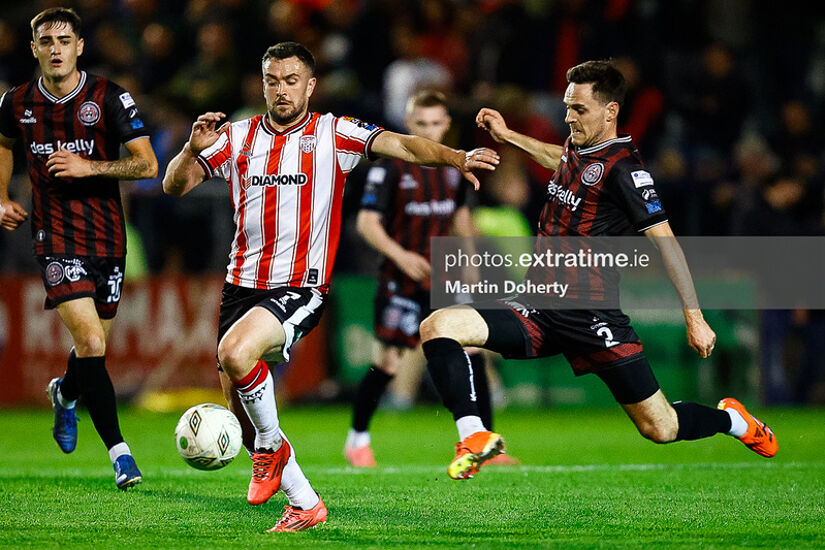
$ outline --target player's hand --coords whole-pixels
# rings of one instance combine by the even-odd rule
[[[194,155],[198,155],[201,151],[215,143],[219,136],[231,123],[228,121],[216,129],[217,123],[227,116],[221,112],[208,112],[199,116],[193,125],[188,144],[189,148]]]
[[[431,269],[430,262],[424,257],[414,252],[404,250],[393,262],[401,269],[403,273],[415,281],[419,282],[425,279],[429,278]]]
[[[81,178],[93,175],[92,168],[92,161],[84,158],[65,149],[59,149],[48,157],[46,164],[48,171],[54,176],[62,178]]]
[[[462,164],[459,169],[464,177],[473,184],[474,188],[478,190],[480,186],[479,182],[473,171],[479,169],[483,170],[494,171],[500,162],[500,157],[496,152],[488,148],[477,148],[470,151],[464,152],[464,159]]]
[[[15,229],[28,219],[28,213],[16,202],[9,200],[0,201],[0,226],[10,231]]]
[[[476,122],[479,127],[487,131],[494,140],[499,143],[506,143],[505,136],[509,130],[502,115],[496,110],[488,108],[482,108],[477,115]]]
[[[688,343],[702,358],[706,358],[710,356],[715,346],[716,338],[715,333],[704,319],[700,311],[696,310],[688,310],[684,313],[686,314]]]

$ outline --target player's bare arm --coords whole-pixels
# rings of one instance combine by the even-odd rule
[[[549,144],[517,132],[508,127],[503,117],[498,111],[488,108],[482,108],[477,115],[476,122],[479,127],[487,131],[496,142],[510,145],[528,154],[534,161],[547,168],[554,170],[558,168],[563,149],[560,145]]]
[[[13,230],[20,226],[28,217],[28,213],[16,202],[10,199],[8,193],[8,187],[11,179],[13,166],[13,152],[12,148],[14,141],[0,136],[0,226],[8,230]]]
[[[65,149],[61,149],[50,155],[47,161],[46,165],[50,173],[55,176],[65,178],[81,178],[99,176],[122,180],[132,180],[157,177],[158,163],[148,137],[142,137],[126,143],[126,147],[130,155],[114,161],[101,161],[86,159]]]
[[[479,182],[473,171],[478,170],[494,171],[500,161],[499,154],[489,148],[478,148],[470,151],[456,150],[425,138],[386,131],[376,137],[371,148],[372,152],[383,157],[395,158],[414,163],[433,166],[446,165],[453,166],[459,170],[465,178],[473,184],[475,189],[479,189]]]
[[[673,233],[669,223],[665,222],[645,230],[645,235],[649,238],[661,253],[668,275],[676,289],[682,303],[686,322],[688,342],[699,354],[703,358],[709,357],[712,352],[717,336],[704,319],[702,312],[698,305],[698,300],[693,281],[684,254]]]
[[[227,115],[221,112],[208,112],[199,116],[193,125],[189,140],[185,143],[181,151],[169,162],[163,182],[163,189],[166,194],[181,196],[189,192],[206,179],[207,175],[196,160],[197,155],[216,141],[221,133],[229,127],[230,123],[226,122],[218,128],[217,124]]]
[[[402,272],[415,281],[421,281],[430,276],[430,263],[425,257],[404,248],[387,234],[382,223],[382,215],[376,211],[361,209],[358,214],[356,221],[356,227],[358,232],[371,247],[391,260]]]

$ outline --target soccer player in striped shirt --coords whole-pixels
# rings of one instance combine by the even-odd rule
[[[98,433],[106,446],[115,469],[117,486],[124,490],[142,481],[142,477],[121,434],[117,416],[115,392],[105,366],[106,341],[120,301],[126,254],[124,220],[118,181],[156,177],[158,165],[144,124],[131,94],[109,80],[78,70],[76,61],[83,51],[84,41],[80,36],[80,18],[72,9],[50,8],[38,14],[31,22],[32,35],[31,50],[39,64],[43,76],[5,92],[0,103],[0,227],[14,231],[28,218],[28,213],[7,195],[13,163],[12,146],[18,138],[25,148],[33,194],[32,230],[35,256],[40,265],[46,290],[46,309],[56,309],[73,340],[65,375],[50,382],[47,391],[55,412],[53,435],[63,453],[72,453],[77,443],[76,400],[82,396]],[[120,159],[120,145],[127,147],[128,155]]]
[[[170,162],[164,180],[164,191],[181,196],[209,178],[220,177],[229,184],[236,228],[220,311],[218,342],[219,373],[228,402],[244,423],[251,421],[255,436],[245,441],[252,457],[253,471],[247,497],[251,505],[263,504],[281,488],[290,503],[272,531],[297,531],[325,522],[328,510],[299,467],[292,447],[279,425],[272,378],[266,362],[288,360],[290,347],[316,326],[323,311],[340,234],[343,191],[346,177],[362,158],[382,156],[428,165],[452,165],[477,187],[474,169],[494,170],[499,156],[491,149],[455,150],[423,138],[394,133],[354,118],[309,112],[308,103],[316,84],[313,55],[301,44],[287,41],[268,48],[262,60],[263,90],[268,112],[242,121],[218,125],[224,113],[210,112],[199,116],[182,151]]]
[[[481,303],[440,309],[422,322],[420,330],[431,376],[455,419],[460,441],[447,473],[454,479],[466,479],[505,447],[501,436],[486,429],[480,419],[477,403],[471,399],[472,381],[467,375],[464,346],[480,346],[519,359],[565,354],[576,376],[592,372],[601,378],[643,436],[657,443],[700,439],[719,433],[731,434],[760,455],[772,458],[778,450],[775,434],[733,398],[721,399],[716,409],[692,402],[669,402],[660,388],[628,317],[618,309],[544,309],[531,303],[530,295],[520,295],[500,301],[497,309]],[[570,69],[564,100],[570,134],[563,147],[542,142],[509,129],[499,112],[482,108],[475,121],[498,142],[514,146],[545,167],[555,170],[538,227],[541,236],[609,236],[636,233],[650,237],[661,253],[667,271],[683,304],[689,345],[703,358],[710,357],[717,336],[703,318],[684,255],[674,237],[650,174],[646,171],[629,135],[617,134],[617,116],[627,88],[622,74],[607,61],[588,61]],[[607,277],[597,280],[585,275],[580,289],[593,295],[618,293],[618,284]],[[555,275],[545,267],[530,267],[525,278],[539,281]]]

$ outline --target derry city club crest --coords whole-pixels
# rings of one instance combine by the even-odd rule
[[[306,135],[300,137],[299,144],[300,148],[303,153],[310,153],[314,151],[316,147],[316,137],[313,135]]]

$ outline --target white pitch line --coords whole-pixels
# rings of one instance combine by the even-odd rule
[[[696,469],[713,470],[753,470],[776,469],[784,470],[818,468],[825,467],[824,461],[767,462],[717,463],[708,462],[684,463],[597,464],[565,465],[550,465],[490,466],[484,469],[492,474],[526,474],[598,472],[623,471],[658,471]],[[421,465],[398,467],[354,468],[349,466],[333,467],[302,466],[309,474],[334,475],[386,475],[409,474],[423,475],[444,474],[446,467],[446,463],[437,465]],[[250,469],[248,463],[244,465],[233,464],[226,469],[213,472],[198,470],[184,466],[166,467],[160,468],[151,473],[159,479],[180,476],[193,477],[216,475],[231,477],[248,477]],[[22,472],[18,469],[0,468],[0,478],[22,476],[28,476],[50,478],[75,477],[93,477],[104,476],[105,468],[89,467],[50,470],[47,474],[41,470],[30,472]]]

